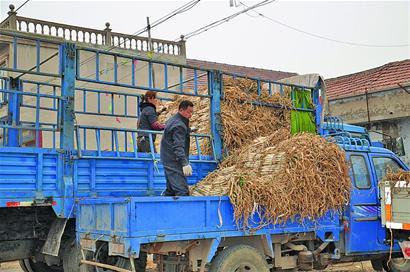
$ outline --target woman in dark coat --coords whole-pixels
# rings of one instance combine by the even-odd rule
[[[139,104],[141,113],[138,124],[138,129],[145,130],[157,130],[159,131],[164,130],[165,126],[158,121],[158,114],[156,110],[159,102],[156,96],[156,92],[152,91],[147,91],[143,97],[143,101]],[[139,132],[138,135],[138,139],[137,143],[139,152],[151,152],[150,145],[149,137],[149,133]],[[154,145],[154,152],[156,152],[155,147],[156,134],[152,134],[152,137]]]

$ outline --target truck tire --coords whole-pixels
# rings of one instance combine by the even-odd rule
[[[379,271],[384,271],[383,264],[384,260],[382,259],[373,259],[372,261],[371,259],[371,264],[374,271],[381,272]]]
[[[64,271],[62,266],[48,266],[46,263],[42,262],[35,262],[31,259],[24,259],[19,262],[21,269],[25,272],[62,272]]]
[[[104,263],[116,266],[117,267],[132,270],[132,268],[130,260],[126,258],[117,256],[108,256],[108,244],[104,242],[97,250],[94,256],[94,259],[98,262]],[[134,262],[135,268],[137,272],[144,272],[146,271],[147,259],[147,253],[142,251],[140,251],[139,258],[135,259]],[[97,272],[108,271],[99,268],[96,269]]]
[[[135,260],[134,264],[137,272],[146,272],[147,260],[148,254],[146,252],[140,251],[139,258]]]
[[[211,264],[209,272],[234,272],[238,271],[261,272],[269,272],[269,268],[264,255],[262,255],[259,251],[252,247],[247,245],[236,245],[224,249],[215,257]]]
[[[409,272],[410,270],[410,260],[407,260],[403,258],[393,258],[388,265],[386,260],[385,263],[384,261],[383,267],[386,272]]]
[[[65,252],[63,256],[63,262],[64,272],[90,272],[109,271],[87,265],[80,265],[81,257],[81,251],[73,238],[67,243],[65,248]],[[84,251],[85,254],[87,254],[86,259],[90,260],[94,259],[98,262],[106,263],[114,265],[118,267],[131,270],[131,265],[129,259],[121,257],[111,257],[116,260],[111,260],[110,259],[111,263],[107,262],[107,260],[103,261],[97,256],[93,256],[92,252]],[[140,251],[140,258],[136,259],[134,263],[137,272],[146,272],[147,257],[147,253]],[[96,254],[105,254],[107,249],[107,244],[103,244],[97,251]]]
[[[74,238],[71,238],[65,245],[64,252],[62,258],[63,256],[63,264],[64,272],[92,272],[96,269],[92,267],[87,265],[80,265],[80,262],[82,258],[81,253],[81,251]],[[93,255],[91,254],[87,254],[85,250],[84,253],[88,255],[85,257],[90,257]]]

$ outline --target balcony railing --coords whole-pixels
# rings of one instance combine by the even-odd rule
[[[95,45],[106,45],[112,47],[116,47],[124,49],[150,52],[179,56],[186,56],[185,41],[182,40],[178,42],[156,39],[151,39],[144,37],[112,32],[110,28],[110,24],[106,22],[106,28],[102,30],[81,27],[30,18],[26,17],[18,16],[14,10],[14,6],[10,4],[9,9],[8,16],[4,21],[0,23],[0,28],[45,35],[63,38],[68,41],[85,43]]]

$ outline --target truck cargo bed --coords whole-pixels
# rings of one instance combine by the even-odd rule
[[[290,222],[257,229],[257,224],[253,224],[250,229],[244,230],[236,225],[233,215],[233,208],[228,197],[208,196],[210,197],[159,197],[103,198],[83,199],[79,200],[77,215],[77,231],[79,240],[95,240],[106,241],[112,244],[123,244],[125,250],[121,255],[128,256],[129,252],[139,253],[140,244],[199,239],[206,239],[255,235],[267,235],[289,233],[299,233],[314,232],[320,239],[324,240],[328,237],[332,237],[331,240],[338,240],[340,230],[339,217],[336,213],[332,212],[314,222],[306,220],[302,224],[297,222]],[[252,218],[257,223],[258,217]]]
[[[382,202],[381,208],[382,220],[382,224],[388,228],[397,229],[410,230],[410,185],[405,181],[399,181],[394,185],[389,181],[385,181],[380,184],[381,190]]]

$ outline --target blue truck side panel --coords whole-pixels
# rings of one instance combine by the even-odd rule
[[[58,202],[63,201],[64,196],[63,169],[64,155],[53,149],[4,147],[0,149],[0,207],[7,207],[7,202],[18,201],[33,201],[46,198],[52,198]],[[74,172],[73,176],[75,197],[118,196],[137,196],[160,195],[165,187],[165,180],[163,166],[158,161],[144,160],[109,159],[91,159],[84,158],[74,160]],[[198,156],[191,156],[193,170],[193,174],[188,180],[190,185],[197,183],[216,168],[216,162],[203,160],[198,162]],[[149,154],[140,153],[141,158],[149,157]]]
[[[74,167],[74,181],[75,187],[74,189],[76,197],[115,196],[137,196],[160,195],[165,187],[165,179],[163,166],[159,161],[143,160],[105,159],[84,159],[75,160]],[[211,161],[192,162],[193,171],[193,175],[188,178],[188,183],[191,185],[196,183],[202,179],[216,168],[216,163]],[[149,158],[150,155],[141,153],[140,156]],[[195,160],[197,156],[191,156],[191,160]]]
[[[338,241],[340,232],[340,216],[334,212],[330,212],[315,222],[305,220],[302,224],[296,221],[257,229],[257,224],[246,230],[238,227],[233,216],[233,208],[228,197],[211,197],[182,197],[178,198],[166,197],[149,197],[80,199],[77,211],[77,230],[79,234],[79,238],[94,239],[111,242],[122,242],[129,247],[124,251],[124,256],[128,256],[128,252],[138,255],[140,244],[198,239],[223,238],[246,236],[309,232],[314,232],[325,241]],[[258,218],[254,217],[255,222],[258,222]]]
[[[37,199],[51,197],[62,197],[61,189],[62,171],[62,157],[60,153],[50,149],[24,148],[5,147],[0,149],[0,199],[13,199],[24,198]],[[0,204],[0,207],[4,205]]]

